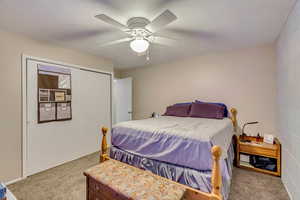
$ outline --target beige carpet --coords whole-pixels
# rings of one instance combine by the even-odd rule
[[[98,163],[98,155],[96,153],[82,158],[43,172],[29,177],[27,179],[11,185],[10,184],[9,188],[19,200],[85,200],[85,178],[83,174],[84,170]],[[280,178],[245,170],[235,168],[231,188],[230,200],[289,200],[286,192],[281,182]]]

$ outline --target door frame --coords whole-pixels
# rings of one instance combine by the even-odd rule
[[[128,77],[124,78],[117,78],[115,79],[116,83],[114,83],[114,87],[117,87],[116,86],[117,82],[121,80],[130,79],[131,81],[131,106],[130,104],[131,108],[131,119],[129,120],[133,120],[133,78],[131,77]],[[115,123],[120,123],[118,122],[117,121],[117,114],[118,116],[117,112],[118,112],[116,108],[115,108]],[[115,98],[117,97],[115,96],[114,95],[115,99],[114,98],[115,107],[118,107],[117,106],[117,100],[120,100]],[[117,93],[117,89],[115,88],[114,89],[115,94]]]
[[[27,88],[27,62],[30,60],[39,62],[43,62],[49,64],[59,65],[63,67],[73,68],[98,73],[105,74],[110,76],[110,116],[111,120],[110,129],[112,126],[113,114],[112,110],[113,104],[112,106],[113,81],[114,73],[112,72],[100,70],[90,67],[84,67],[77,65],[66,63],[45,58],[36,57],[24,54],[22,54],[21,69],[21,75],[22,73],[21,82],[21,89],[22,87],[21,98],[22,103],[21,106],[21,112],[22,112],[21,116],[22,120],[21,119],[22,127],[21,125],[22,143],[22,172],[21,179],[25,179],[28,175],[27,174],[26,168],[27,158],[27,123]]]

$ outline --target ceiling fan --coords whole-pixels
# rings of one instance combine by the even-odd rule
[[[177,19],[176,15],[169,10],[166,10],[158,16],[152,21],[148,20],[147,18],[141,17],[133,17],[128,20],[126,25],[123,24],[104,14],[100,14],[95,16],[97,18],[108,24],[114,26],[128,34],[128,37],[109,42],[103,44],[100,46],[105,46],[112,45],[124,42],[130,42],[130,46],[132,50],[138,53],[138,55],[143,55],[148,49],[150,44],[153,43],[168,45],[173,42],[171,39],[152,35],[156,32]]]

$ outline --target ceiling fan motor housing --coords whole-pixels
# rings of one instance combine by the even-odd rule
[[[149,24],[151,22],[147,19],[142,17],[132,17],[134,18],[130,18],[127,22],[127,25],[130,29],[131,30],[127,32],[134,38],[139,39],[147,39],[152,33],[145,28],[145,26]]]
[[[150,21],[149,20],[143,17],[132,17],[134,18],[130,18],[127,22],[127,26],[131,29],[141,29],[146,28],[144,27],[150,23]]]

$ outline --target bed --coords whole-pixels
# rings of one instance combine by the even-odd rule
[[[221,190],[224,200],[228,198],[230,187],[234,154],[232,142],[232,138],[237,127],[237,121],[236,119],[237,113],[236,109],[231,109],[231,117],[222,119],[212,119],[185,117],[163,116],[156,118],[151,118],[120,123],[114,126],[111,132],[112,144],[110,151],[110,157],[120,161],[152,172],[156,174],[200,190],[208,193],[212,191],[211,183],[212,159],[210,151],[213,145],[221,146],[223,153],[220,161],[222,176],[222,186]]]

